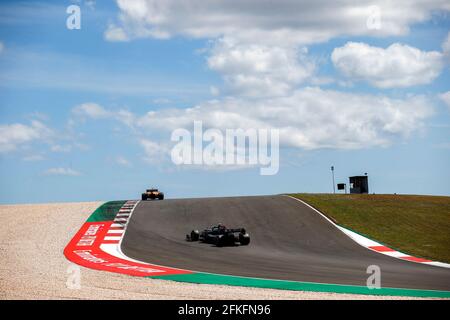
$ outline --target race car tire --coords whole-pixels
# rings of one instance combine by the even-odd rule
[[[142,201],[146,201],[147,199],[147,197],[144,193],[142,196]]]
[[[216,237],[215,240],[215,244],[217,247],[221,247],[223,246],[225,241],[225,237],[221,235],[220,235]]]
[[[159,200],[164,200],[164,194],[159,194],[158,197]]]
[[[192,230],[190,236],[190,240],[193,241],[198,241],[199,239],[199,235],[200,235],[198,230]]]
[[[245,233],[247,234],[240,234],[239,236],[239,240],[240,244],[246,246],[244,245],[249,245],[250,241],[250,237],[249,234]]]

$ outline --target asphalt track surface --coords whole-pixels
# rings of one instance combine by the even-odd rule
[[[195,271],[261,278],[365,286],[368,276],[366,272],[368,265],[378,265],[381,269],[381,286],[386,287],[439,290],[450,290],[450,269],[420,264],[392,258],[363,248],[345,235],[316,212],[296,200],[283,196],[262,196],[253,197],[187,199],[141,202],[136,208],[127,228],[122,244],[122,251],[129,257],[150,263]],[[209,244],[185,241],[185,236],[193,229],[203,229],[223,222],[228,228],[245,227],[251,237],[251,244],[247,246],[224,247],[220,248]]]

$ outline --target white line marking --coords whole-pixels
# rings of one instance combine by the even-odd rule
[[[120,241],[122,237],[120,236],[105,236],[104,240],[109,241]]]
[[[389,256],[397,258],[408,256],[401,252],[396,251],[393,251],[389,252],[379,252]]]
[[[447,268],[450,268],[450,264],[439,262],[421,262],[402,259],[400,257],[410,256],[409,255],[402,253],[398,251],[382,252],[369,248],[375,246],[384,246],[384,245],[365,237],[345,228],[338,225],[319,211],[307,203],[295,197],[287,195],[283,195],[293,199],[300,202],[311,209],[316,212],[330,223],[341,231],[354,241],[363,247],[370,250],[381,254],[390,256],[394,258],[415,263],[425,264],[429,264],[435,266]]]
[[[445,263],[441,262],[438,262],[433,261],[429,262],[423,262],[423,264],[427,264],[431,265],[436,266],[447,268],[450,268],[450,264]]]
[[[133,259],[127,256],[122,252],[121,247],[121,243],[122,245],[124,235],[122,235],[122,239],[120,240],[119,244],[113,244],[114,247],[106,248],[110,250],[109,254],[126,260],[142,264],[149,264],[149,263]],[[177,270],[186,271],[186,269],[182,269],[178,268],[164,266],[153,263],[150,264],[158,267],[169,268],[173,270]],[[130,219],[134,212],[140,201],[137,201],[136,205],[133,208],[130,215]],[[125,228],[125,232],[126,232],[127,226],[126,224]],[[108,244],[105,244],[100,246],[101,249],[102,247],[103,246]],[[191,270],[189,270],[193,272],[195,271]]]
[[[107,234],[119,234],[119,235],[124,233],[124,230],[108,230]]]

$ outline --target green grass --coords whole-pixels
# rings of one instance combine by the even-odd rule
[[[437,261],[450,263],[450,197],[436,196],[396,195],[365,195],[303,194],[291,194],[306,202],[319,210],[332,219],[338,224],[384,244],[392,248],[415,256]]]

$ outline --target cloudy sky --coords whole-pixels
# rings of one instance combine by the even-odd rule
[[[354,1],[305,1],[227,0],[165,0],[67,1],[1,1],[0,9],[0,203],[102,200],[136,198],[145,187],[158,186],[170,198],[332,191],[330,166],[336,166],[336,182],[347,182],[348,176],[369,173],[371,192],[382,193],[450,194],[450,3],[446,1],[374,1],[358,4]],[[191,129],[194,121],[202,121],[205,127],[221,130],[259,128],[278,129],[280,133],[280,170],[276,176],[261,176],[256,167],[177,166],[170,161],[171,132],[178,128]],[[68,9],[71,4],[81,8],[81,29],[67,29]]]

